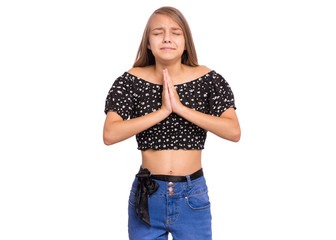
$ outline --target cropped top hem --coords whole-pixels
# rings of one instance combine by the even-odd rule
[[[191,148],[193,147],[188,148],[190,147],[179,147],[173,146],[175,147],[158,148],[160,147],[139,147],[136,149],[143,151],[150,149],[159,151],[164,150],[177,150],[181,149],[186,150],[202,150],[204,149],[204,145],[203,147]]]
[[[160,109],[162,104],[162,97],[163,85],[150,82],[127,72],[125,72],[114,81],[106,97],[104,112],[114,111],[124,120],[141,117]],[[138,146],[138,150],[154,149],[154,150],[177,149],[204,149],[207,131],[177,114],[172,112],[169,116],[156,124],[135,135]],[[181,102],[184,106],[199,112],[210,115],[220,117],[223,112],[232,107],[236,110],[234,95],[227,81],[219,74],[212,69],[211,71],[200,77],[191,81],[174,85]]]

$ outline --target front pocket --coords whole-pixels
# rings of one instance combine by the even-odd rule
[[[187,204],[191,209],[198,210],[208,208],[210,207],[210,203],[208,193],[207,191],[200,194],[187,196],[185,197]]]

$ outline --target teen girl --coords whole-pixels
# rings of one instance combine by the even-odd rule
[[[150,17],[145,28],[144,32],[133,68],[123,74],[115,80],[107,96],[105,109],[106,117],[104,128],[103,138],[106,145],[114,144],[136,135],[136,140],[142,155],[142,163],[132,185],[129,198],[128,221],[129,238],[133,240],[152,239],[168,239],[169,231],[175,240],[212,240],[210,202],[201,162],[201,155],[206,138],[207,130],[222,138],[235,142],[239,141],[241,132],[236,114],[234,96],[228,83],[219,73],[204,66],[198,65],[197,57],[190,29],[186,20],[180,11],[171,7],[163,7],[156,10]]]

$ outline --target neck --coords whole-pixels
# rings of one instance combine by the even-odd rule
[[[165,64],[158,62],[157,61],[154,67],[154,71],[156,76],[162,76],[163,69],[168,69],[169,76],[173,79],[181,75],[181,71],[182,73],[185,69],[185,67],[182,63],[178,62],[171,64]]]

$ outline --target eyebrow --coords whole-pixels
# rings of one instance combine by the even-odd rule
[[[152,29],[152,31],[158,30],[162,30],[165,28],[161,27],[156,28]],[[178,30],[182,31],[182,29],[174,27],[170,28],[173,30]]]

